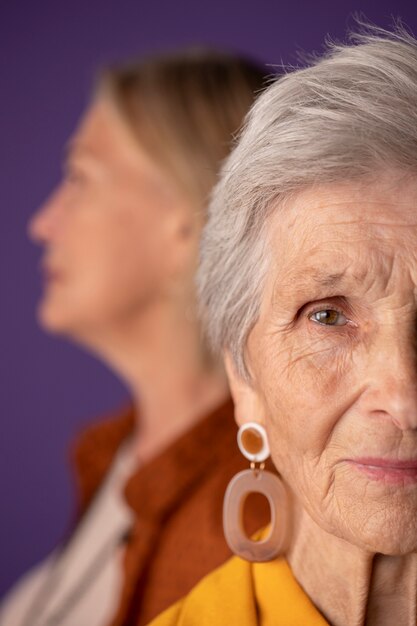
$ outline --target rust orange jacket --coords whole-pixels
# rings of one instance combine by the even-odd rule
[[[184,595],[206,574],[224,562],[230,555],[222,530],[222,501],[227,484],[235,473],[247,467],[248,462],[238,453],[232,401],[228,402],[202,420],[161,454],[131,476],[125,487],[124,494],[126,501],[134,513],[135,523],[125,546],[124,561],[124,581],[118,609],[109,626],[142,626]],[[133,431],[135,424],[134,412],[130,410],[112,419],[100,422],[83,433],[74,447],[74,459],[79,495],[79,520],[85,512],[98,490],[120,446]],[[267,522],[267,506],[259,504],[248,511],[247,528],[250,533]]]

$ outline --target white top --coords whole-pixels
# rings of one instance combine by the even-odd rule
[[[103,626],[108,624],[118,606],[123,579],[123,567],[124,537],[132,525],[134,514],[123,499],[123,487],[137,465],[137,459],[131,444],[125,444],[119,451],[104,482],[70,541],[63,551],[59,549],[25,575],[5,598],[0,608],[0,626]]]

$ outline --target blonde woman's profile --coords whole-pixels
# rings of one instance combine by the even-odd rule
[[[202,49],[155,57],[102,71],[90,102],[68,146],[62,182],[30,221],[29,236],[43,247],[44,289],[37,314],[44,329],[73,340],[100,358],[118,374],[131,391],[132,406],[89,427],[75,444],[74,457],[78,494],[78,521],[69,539],[38,567],[27,575],[4,601],[0,622],[7,626],[144,624],[187,591],[206,573],[231,554],[221,534],[221,491],[242,461],[234,449],[235,429],[227,382],[221,363],[211,353],[203,339],[197,314],[194,281],[200,234],[206,218],[205,207],[223,161],[246,114],[264,83],[264,68],[237,55]],[[261,522],[258,512],[248,522],[253,529]]]

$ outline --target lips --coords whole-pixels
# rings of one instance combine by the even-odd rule
[[[55,281],[61,278],[61,272],[60,272],[50,264],[47,262],[41,262],[40,267],[41,272],[43,276],[47,282],[54,281]]]
[[[51,270],[47,269],[44,273],[45,276],[48,281],[54,281],[60,278],[60,273],[55,270]]]
[[[389,484],[409,484],[417,481],[417,458],[405,460],[396,460],[368,457],[351,459],[348,462],[361,472],[367,475],[371,480],[382,481]]]

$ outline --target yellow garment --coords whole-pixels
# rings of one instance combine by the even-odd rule
[[[314,606],[293,576],[288,564],[283,558],[269,562],[252,564],[235,557],[207,576],[183,599],[151,622],[150,626],[329,626],[327,622]]]

